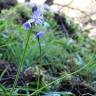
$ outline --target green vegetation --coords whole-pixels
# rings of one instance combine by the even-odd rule
[[[28,31],[23,28],[22,22],[24,22],[32,17],[31,10],[31,8],[27,8],[26,6],[20,5],[15,6],[17,7],[12,8],[9,10],[3,10],[1,14],[0,15],[0,63],[3,59],[4,62],[8,62],[8,64],[4,65],[0,64],[0,96],[36,96],[34,95],[41,96],[78,96],[73,91],[76,84],[79,86],[80,82],[82,82],[86,83],[91,86],[92,82],[94,82],[96,79],[96,41],[92,40],[88,37],[88,32],[84,31],[81,30],[79,25],[75,23],[69,18],[64,15],[62,15],[64,19],[63,24],[64,27],[64,24],[68,25],[68,29],[67,33],[62,29],[62,25],[59,25],[55,19],[54,18],[55,14],[48,11],[44,13],[44,22],[47,22],[49,25],[48,30],[45,25],[34,27],[34,24],[30,31],[29,29]],[[37,30],[44,30],[45,34],[42,38],[39,39],[39,44],[36,36],[35,31],[39,31]],[[66,88],[70,85],[71,89],[73,86],[73,90]],[[10,71],[14,66],[16,66],[15,67],[14,71]],[[17,80],[16,82],[15,75],[17,76]],[[14,73],[10,75],[10,72]],[[38,81],[38,76],[39,78],[39,84]],[[12,77],[14,79],[9,79]],[[13,67],[9,67],[12,65]],[[65,85],[61,84],[64,83]],[[39,45],[40,42],[40,47]]]

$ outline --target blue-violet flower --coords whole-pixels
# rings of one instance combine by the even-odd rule
[[[36,35],[37,38],[40,38],[44,36],[45,32],[41,31],[39,31]]]
[[[29,30],[31,27],[31,23],[27,21],[27,22],[24,23],[23,26],[25,30]]]

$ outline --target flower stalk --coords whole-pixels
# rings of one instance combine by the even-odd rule
[[[37,37],[39,47],[40,57],[40,66],[42,63],[42,51],[41,46],[40,39],[41,38]],[[37,85],[37,91],[39,89],[40,81],[40,68],[38,68],[38,72]],[[38,96],[38,94],[35,95]]]

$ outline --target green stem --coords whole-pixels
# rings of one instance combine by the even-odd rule
[[[19,77],[20,73],[22,70],[21,69],[25,59],[25,56],[28,45],[30,38],[31,34],[30,36],[31,32],[29,30],[27,37],[25,48],[23,52],[23,55],[22,55],[20,63],[18,67],[16,78],[14,82],[12,92],[13,92],[17,84]]]
[[[2,90],[2,96],[8,96],[7,93],[6,89],[0,84],[0,90]]]
[[[41,48],[40,39],[38,38],[37,37],[39,46],[40,56],[40,64],[42,64],[42,53],[41,50],[42,52]],[[37,87],[37,91],[39,89],[40,81],[40,68],[38,68],[38,74]],[[38,94],[35,95],[38,96]]]

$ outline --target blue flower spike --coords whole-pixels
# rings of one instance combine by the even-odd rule
[[[31,27],[32,25],[30,24],[34,23],[36,28],[37,25],[43,25],[44,21],[42,11],[36,6],[33,8],[32,9],[33,14],[32,15],[32,19],[29,19],[28,21],[23,24],[24,29],[27,30],[31,29]],[[36,33],[36,37],[39,38],[43,37],[45,33],[46,32],[40,31]],[[49,27],[49,26],[46,22],[45,25],[44,23],[45,27]]]
[[[35,26],[40,25],[42,25],[44,21],[43,19],[43,15],[40,9],[39,8],[34,11],[33,12],[33,18]]]
[[[41,31],[39,31],[36,35],[37,38],[42,38],[45,34],[45,32]]]

